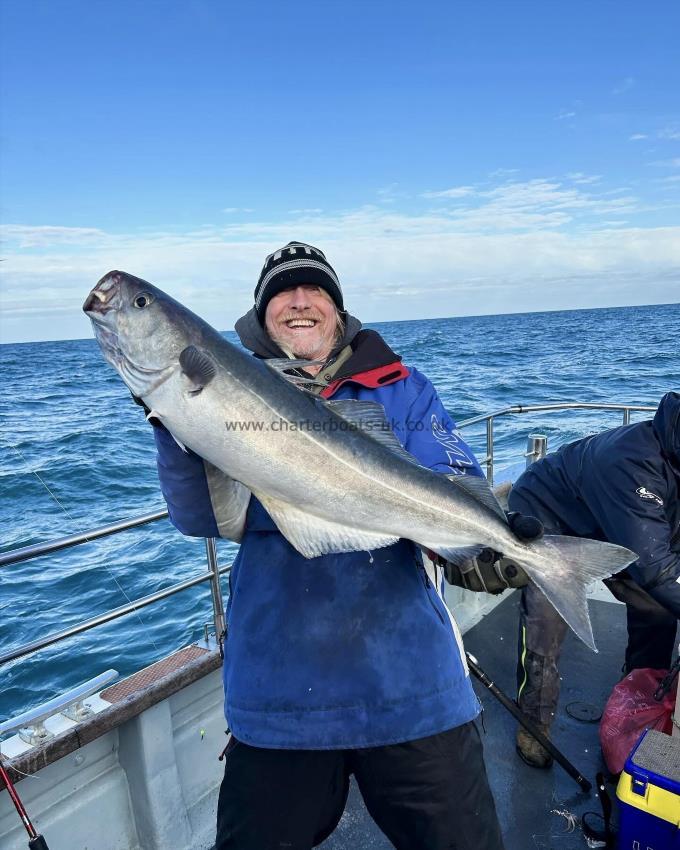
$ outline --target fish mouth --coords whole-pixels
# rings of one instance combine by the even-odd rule
[[[92,322],[94,333],[107,360],[117,368],[124,356],[119,341],[116,324],[116,313],[120,303],[120,285],[122,277],[121,272],[113,271],[102,277],[88,295],[83,305],[83,310]]]
[[[116,271],[112,271],[102,277],[88,295],[83,305],[83,310],[92,320],[101,322],[102,318],[116,309],[120,302],[120,287],[123,277],[123,273]]]
[[[117,316],[120,309],[123,297],[122,286],[130,276],[123,272],[112,271],[102,277],[88,295],[83,305],[83,310],[91,320],[95,336],[105,358],[119,373],[133,394],[140,397],[151,393],[167,380],[179,368],[176,364],[163,367],[153,368],[145,367],[135,361],[126,350],[118,332]]]

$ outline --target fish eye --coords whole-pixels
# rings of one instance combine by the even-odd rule
[[[136,308],[142,309],[151,304],[153,300],[152,296],[148,293],[141,293],[134,297],[133,303]]]

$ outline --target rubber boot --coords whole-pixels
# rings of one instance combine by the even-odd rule
[[[523,727],[519,727],[516,734],[516,749],[519,755],[526,764],[532,767],[543,769],[551,767],[553,759],[549,752],[532,736]],[[549,737],[550,727],[543,724],[537,724],[537,728],[547,737]]]

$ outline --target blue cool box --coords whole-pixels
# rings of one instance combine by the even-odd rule
[[[618,784],[617,791],[620,812],[618,850],[680,850],[680,737],[674,737],[655,730],[647,730],[643,734],[628,758]]]

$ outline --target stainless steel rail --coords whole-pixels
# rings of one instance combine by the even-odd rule
[[[464,420],[457,424],[460,429],[484,422],[486,423],[486,455],[479,463],[486,465],[486,474],[490,484],[494,484],[494,419],[504,416],[538,412],[555,412],[578,409],[593,410],[609,410],[622,412],[622,425],[630,424],[630,412],[654,412],[657,408],[649,406],[601,403],[567,402],[534,405],[513,405]]]
[[[74,546],[146,524],[168,517],[168,510],[162,510],[119,521],[94,529],[43,543],[36,544],[9,551],[0,555],[0,567],[7,566],[23,561],[49,554]]]
[[[80,623],[32,642],[24,644],[13,650],[0,654],[0,664],[14,660],[59,642],[67,638],[116,619],[202,583],[208,581],[219,584],[219,575],[227,574],[232,566],[228,565],[223,568],[196,576],[144,597]],[[224,614],[221,608],[218,616],[214,613],[216,634],[218,638],[222,635],[224,628]],[[219,599],[221,600],[221,590],[218,586]],[[215,543],[211,540],[206,540],[206,544]]]
[[[206,539],[206,552],[209,571],[177,584],[38,640],[27,643],[11,651],[0,654],[0,664],[25,656],[77,634],[123,616],[206,581],[210,582],[215,632],[218,638],[223,634],[225,625],[220,576],[229,572],[230,565],[219,568],[214,540]],[[624,424],[630,423],[630,412],[654,412],[655,407],[637,405],[567,402],[535,405],[514,405],[470,418],[459,423],[459,428],[465,428],[482,422],[486,423],[486,457],[480,462],[486,465],[488,479],[493,485],[494,459],[494,423],[496,419],[504,416],[537,412],[553,412],[578,409],[622,411]],[[162,510],[123,520],[77,534],[42,543],[13,550],[0,555],[0,567],[8,566],[160,520],[168,516],[167,510]]]

